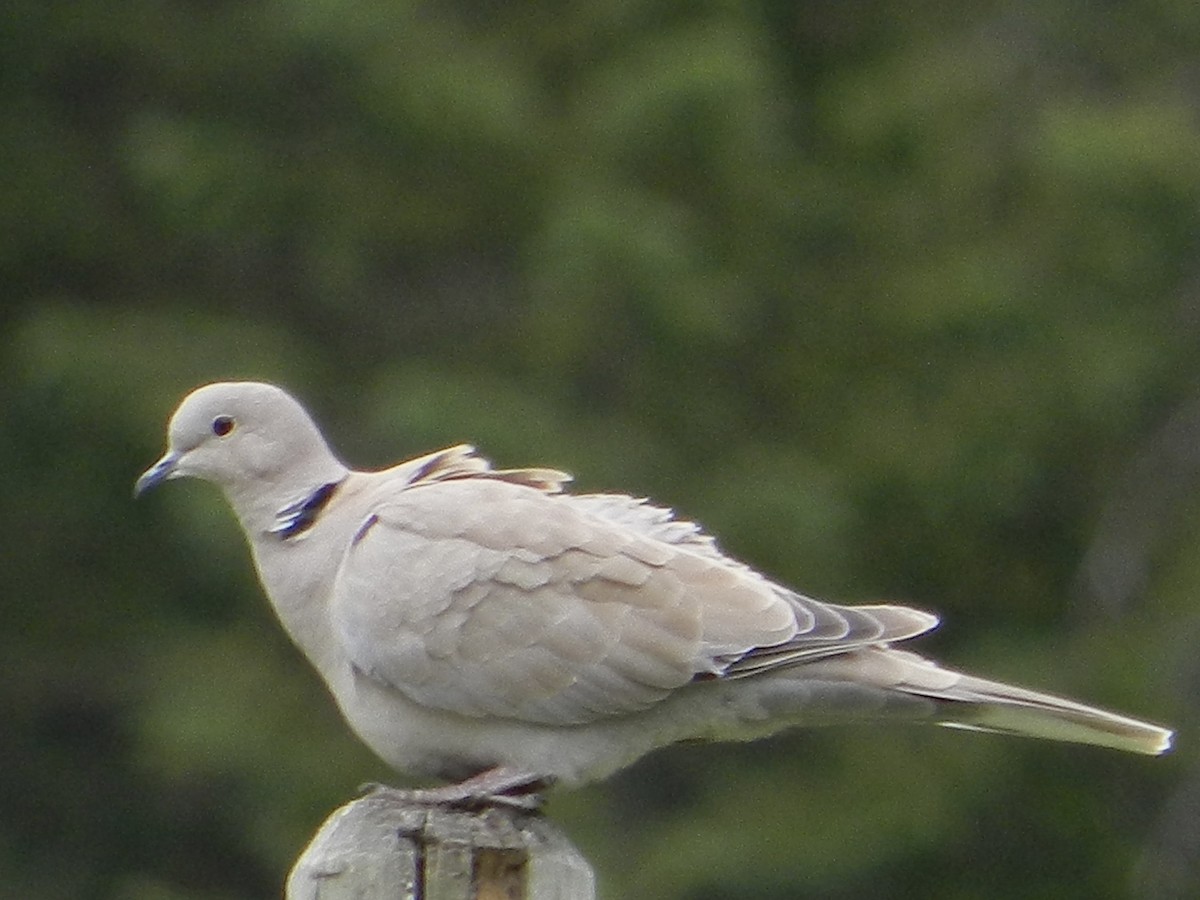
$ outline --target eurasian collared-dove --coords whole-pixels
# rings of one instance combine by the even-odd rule
[[[565,494],[566,474],[550,469],[495,470],[469,446],[455,446],[378,472],[352,472],[334,456],[302,405],[276,386],[257,383],[218,383],[201,387],[185,398],[170,422],[168,450],[137,482],[136,494],[167,479],[192,475],[221,487],[246,533],[263,586],[288,633],[324,678],[349,724],[376,753],[398,770],[469,782],[427,794],[450,801],[522,793],[555,781],[578,783],[604,777],[655,748],[688,738],[748,740],[793,725],[882,718],[925,720],[949,726],[1081,742],[1148,754],[1167,751],[1173,734],[1166,729],[1070,701],[956,672],[893,645],[933,629],[936,616],[897,605],[842,606],[821,602],[781,586],[721,552],[710,537],[666,510],[622,494]]]

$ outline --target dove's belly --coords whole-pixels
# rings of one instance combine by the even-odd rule
[[[655,728],[643,728],[638,736],[620,723],[609,722],[601,725],[549,726],[498,718],[470,717],[418,705],[396,690],[358,673],[334,694],[349,725],[378,756],[400,772],[457,781],[499,765],[574,785],[606,776],[655,747],[672,741],[672,737],[656,734]]]
[[[548,725],[495,717],[469,717],[417,704],[399,691],[355,671],[333,689],[348,724],[378,756],[402,773],[457,780],[500,766],[573,785],[602,779],[657,748],[688,739],[752,740],[808,717],[807,702],[785,703],[787,710],[756,689],[769,687],[773,680],[699,683],[681,689],[651,709],[631,715],[609,717],[581,725]],[[812,683],[801,692],[807,698],[811,693]]]

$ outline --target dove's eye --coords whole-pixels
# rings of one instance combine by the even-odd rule
[[[232,432],[235,424],[233,419],[228,416],[219,416],[213,419],[212,426],[213,433],[219,437],[224,437]]]

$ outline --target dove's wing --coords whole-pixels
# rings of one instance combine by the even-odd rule
[[[396,688],[418,704],[470,716],[494,716],[554,725],[572,725],[643,710],[694,679],[740,675],[925,631],[937,621],[933,617],[898,607],[834,607],[782,589],[720,553],[696,527],[631,498],[614,495],[557,496],[507,475],[511,478],[477,475],[406,486],[374,504],[343,558],[333,594],[333,620],[351,660],[359,670]]]

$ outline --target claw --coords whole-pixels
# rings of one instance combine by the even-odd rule
[[[382,795],[402,803],[470,810],[479,810],[491,807],[502,807],[530,813],[539,812],[545,801],[543,792],[553,783],[553,779],[501,767],[485,771],[461,782],[435,788],[403,790],[372,782],[360,786],[360,795]]]

